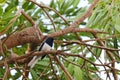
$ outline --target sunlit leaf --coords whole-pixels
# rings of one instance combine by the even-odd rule
[[[83,80],[83,77],[82,79],[83,75],[82,72],[80,68],[80,67],[75,66],[74,69],[74,76],[75,80]]]
[[[0,0],[0,4],[2,4],[6,2],[6,0]]]
[[[119,33],[120,31],[120,21],[119,23],[120,18],[120,14],[118,14],[117,13],[116,18],[115,22],[116,20],[115,28]]]
[[[37,80],[39,78],[35,71],[31,69],[30,71],[32,76],[32,80]]]
[[[67,69],[71,75],[72,73],[73,75],[74,69],[74,65],[73,64],[69,64]]]
[[[0,15],[1,17],[3,13],[3,9],[0,5]]]
[[[15,18],[15,13],[16,7],[11,8],[10,10],[5,12],[5,14],[3,14],[3,20],[9,20],[13,18],[14,16]]]
[[[74,0],[73,4],[74,8],[77,7],[80,1],[81,0]]]

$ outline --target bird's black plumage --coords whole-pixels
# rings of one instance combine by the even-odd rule
[[[50,37],[46,39],[41,45],[38,51],[41,51],[42,48],[45,43],[47,43],[51,48],[53,45],[53,40],[55,40],[51,37]]]
[[[52,47],[53,45],[53,40],[55,40],[51,37],[49,37],[45,42],[50,46]]]
[[[39,51],[50,51],[48,50],[52,49],[54,39],[52,37],[48,37],[44,42],[43,41],[38,50]],[[28,63],[28,66],[32,66],[30,67],[32,68],[38,60],[40,56],[34,56],[32,60]],[[40,58],[42,59],[47,55],[44,55]]]
[[[51,47],[53,46],[53,40],[55,40],[51,37],[50,37],[46,39],[44,43],[43,43],[39,49],[39,51],[41,51],[44,45],[45,44],[46,44]],[[42,59],[47,55],[44,55],[40,58]]]

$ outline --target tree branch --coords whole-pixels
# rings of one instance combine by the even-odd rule
[[[28,28],[21,30],[23,31],[17,32],[3,39],[2,40],[2,44],[3,42],[5,46],[3,46],[3,48],[4,50],[12,48],[16,46],[26,44],[24,43],[29,43],[38,44],[44,39],[45,39],[46,36],[51,37],[57,37],[73,32],[87,32],[96,34],[99,33],[106,33],[101,31],[85,28],[73,28],[71,32],[70,29],[72,28],[69,27],[63,30],[62,30],[55,32],[52,33],[45,36],[44,36],[40,34],[39,35],[41,36],[38,36],[38,33],[36,33],[36,29],[34,27],[30,27]],[[1,43],[0,46],[1,47],[2,47]],[[0,51],[1,53],[1,49],[0,47]]]
[[[94,63],[83,56],[79,54],[66,53],[62,51],[57,50],[59,51],[53,50],[45,52],[44,51],[36,52],[32,52],[28,54],[22,55],[24,56],[15,57],[11,59],[7,59],[7,62],[8,64],[16,62],[20,64],[22,64],[28,62],[28,58],[35,56],[39,56],[46,55],[50,54],[57,55],[67,56],[78,57],[85,60],[86,61],[92,64],[93,65],[99,66],[103,66],[104,65],[105,66],[107,66],[111,64],[116,62],[120,63],[120,62],[119,62],[115,60],[107,64],[103,64],[103,65],[102,64],[98,64]],[[1,61],[0,64],[0,66],[3,66],[4,65],[4,61]],[[24,61],[23,62],[23,60],[24,60]]]
[[[73,80],[72,76],[70,74],[64,66],[56,56],[54,57],[56,61],[57,61],[59,65],[67,77],[67,80]]]
[[[35,24],[34,20],[22,10],[21,11],[22,15],[32,24],[33,27]]]

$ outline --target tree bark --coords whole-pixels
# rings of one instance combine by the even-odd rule
[[[9,49],[16,46],[25,44],[26,43],[32,43],[39,44],[40,42],[42,40],[42,36],[41,35],[41,40],[40,40],[36,32],[36,29],[33,27],[28,27],[30,28],[26,28],[19,32],[16,32],[1,40],[0,47],[0,53],[3,49],[4,52],[6,49]]]

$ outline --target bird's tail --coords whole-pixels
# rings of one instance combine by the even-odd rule
[[[28,64],[29,67],[33,68],[35,64],[36,64],[39,59],[39,57],[35,56],[33,58]]]
[[[43,57],[44,59],[46,55],[43,55],[41,58],[42,61]]]

